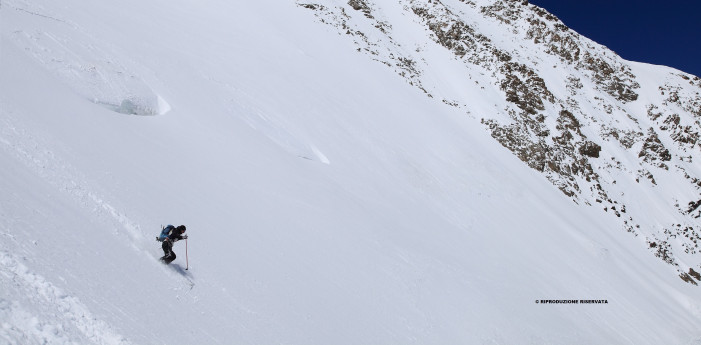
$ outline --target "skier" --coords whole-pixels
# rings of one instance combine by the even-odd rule
[[[173,225],[167,225],[162,231],[159,237],[157,237],[157,240],[162,242],[162,248],[164,252],[164,256],[160,258],[164,263],[168,264],[176,259],[176,254],[172,251],[173,243],[183,239],[187,239],[187,235],[184,235],[186,229],[185,225],[181,225],[175,228]]]

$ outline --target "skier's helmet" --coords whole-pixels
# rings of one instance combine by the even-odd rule
[[[179,230],[180,233],[184,233],[186,231],[186,227],[185,225],[181,225],[177,227],[176,230]]]

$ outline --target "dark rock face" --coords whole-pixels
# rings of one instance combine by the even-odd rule
[[[654,129],[650,127],[647,137],[644,142],[641,150],[638,155],[644,161],[653,164],[655,164],[659,167],[667,170],[670,168],[663,162],[672,160],[668,149],[665,148]]]
[[[579,151],[582,155],[594,158],[599,158],[599,155],[601,150],[601,146],[597,144],[590,141],[586,141],[581,147],[580,145]]]
[[[335,6],[316,0],[296,0],[299,7],[313,12],[317,21],[336,28],[340,36],[351,39],[357,51],[386,66],[425,95],[448,106],[466,110],[466,116],[478,119],[491,136],[527,165],[541,173],[575,203],[601,208],[602,213],[616,217],[625,231],[646,239],[651,253],[676,268],[683,280],[693,282],[700,279],[686,269],[692,266],[701,271],[701,259],[694,257],[701,232],[701,170],[692,164],[701,157],[701,79],[678,71],[646,68],[623,60],[611,51],[579,35],[547,11],[522,0],[459,0],[448,4],[440,0],[397,0],[391,4],[372,0],[349,0],[347,4]],[[452,57],[437,64],[461,64],[465,87],[475,91],[465,96],[442,93],[431,73],[433,60],[425,51],[440,49]],[[423,32],[425,36],[401,39],[383,10],[392,5],[413,25],[412,32]],[[646,202],[646,207],[660,210],[661,220],[650,221],[641,207],[635,189],[648,188],[659,196]],[[498,99],[492,111],[473,113],[474,93]]]

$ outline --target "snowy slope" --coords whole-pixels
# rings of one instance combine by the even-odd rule
[[[121,344],[325,344],[568,343],[688,344],[700,341],[701,302],[697,288],[676,278],[674,269],[649,253],[644,241],[621,230],[618,221],[594,208],[573,203],[549,181],[492,138],[472,113],[487,105],[482,101],[469,109],[449,106],[430,98],[385,66],[356,53],[354,45],[314,21],[308,10],[296,4],[264,1],[241,4],[213,0],[206,3],[151,1],[104,2],[4,0],[0,12],[0,342],[12,344],[72,343]],[[188,225],[188,264],[183,241],[174,246],[179,258],[168,267],[156,261],[162,252],[154,237],[167,222]],[[480,99],[480,88],[466,88],[457,80],[437,78],[446,90]],[[536,300],[605,299],[608,304],[536,304]],[[436,64],[436,75],[451,76],[459,65]],[[439,59],[446,51],[426,45],[426,53]]]

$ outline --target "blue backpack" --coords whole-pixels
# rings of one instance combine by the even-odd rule
[[[163,228],[161,232],[159,238],[158,236],[158,241],[164,241],[168,236],[171,230],[175,229],[176,228],[172,225],[168,225],[164,228]]]

